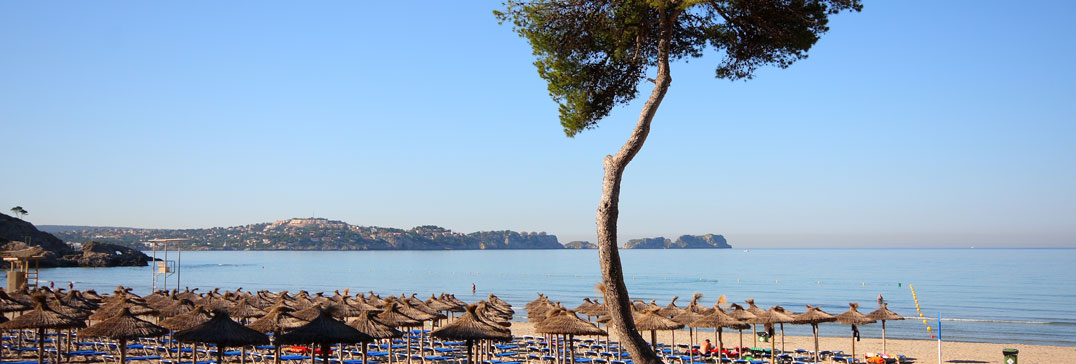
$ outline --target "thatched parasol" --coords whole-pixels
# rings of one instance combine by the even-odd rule
[[[421,300],[417,298],[417,294],[413,294],[411,297],[403,299],[405,303],[414,308],[438,317],[439,318],[447,318],[447,316],[441,314],[440,311],[432,307],[431,307]]]
[[[352,299],[350,296],[346,296],[342,298],[341,303],[350,307],[355,310],[361,311],[374,312],[380,312],[383,310],[381,308],[369,304],[363,300]],[[357,317],[361,315],[359,312],[353,315],[349,315],[349,317]],[[349,311],[350,314],[353,311]]]
[[[244,297],[236,304],[227,310],[231,316],[243,320],[251,318],[264,316],[267,312],[253,305],[250,297]]]
[[[548,334],[568,335],[567,339],[570,363],[575,363],[574,346],[574,336],[595,335],[608,335],[605,331],[600,329],[593,324],[580,318],[572,311],[562,309],[558,309],[549,312],[547,318],[535,326],[535,331],[539,333]]]
[[[727,313],[730,317],[746,322],[751,319],[755,318],[755,315],[747,311],[741,306],[737,304],[731,304],[730,307],[733,310]],[[743,337],[742,333],[743,329],[738,329],[739,333],[739,347],[743,348]]]
[[[279,336],[282,332],[300,327],[308,322],[289,314],[293,311],[285,306],[281,305],[273,308],[262,317],[247,325],[250,328],[263,333],[273,333],[274,338]],[[280,350],[280,344],[274,340],[274,363],[279,364]]]
[[[284,345],[293,344],[315,343],[321,345],[323,363],[328,363],[329,346],[338,343],[352,343],[373,341],[373,337],[362,332],[332,317],[328,310],[322,310],[315,318],[308,323],[302,326],[281,335],[275,339],[275,343]]]
[[[197,326],[209,321],[212,317],[211,313],[202,306],[198,306],[193,309],[185,313],[170,317],[160,322],[159,325],[166,328],[176,331],[186,330]]]
[[[120,349],[120,363],[126,363],[126,358],[127,340],[134,338],[149,337],[154,337],[164,335],[168,330],[136,317],[131,313],[129,308],[123,308],[119,315],[113,317],[100,322],[87,328],[80,330],[77,335],[80,337],[105,337],[119,341],[118,346]]]
[[[888,320],[904,320],[904,317],[889,310],[887,308],[888,303],[882,303],[880,308],[866,315],[867,317],[876,320],[881,321],[882,329],[883,354],[887,354],[886,347],[886,331],[885,322]]]
[[[514,315],[514,311],[512,308],[511,304],[505,301],[500,299],[500,298],[493,294],[488,294],[488,301],[490,305],[494,306],[497,310],[505,312],[510,315]]]
[[[794,317],[793,324],[810,324],[812,327],[812,331],[814,338],[814,360],[818,362],[818,353],[819,349],[818,338],[818,324],[820,323],[836,321],[836,317],[823,311],[817,306],[813,307],[809,305],[806,305],[807,311]]]
[[[681,310],[681,312],[670,319],[673,321],[688,326],[689,332],[689,362],[693,363],[694,359],[694,355],[691,355],[691,349],[693,348],[694,342],[693,328],[692,327],[694,322],[704,317],[702,315],[693,311]],[[675,338],[673,337],[673,346],[675,349],[676,345]]]
[[[429,313],[417,308],[412,305],[417,300],[413,300],[410,298],[406,297],[396,301],[399,303],[398,308],[399,311],[407,316],[419,321],[419,325],[415,325],[419,328],[419,343],[421,347],[423,340],[423,330],[425,321],[433,321],[445,317],[442,315]],[[411,355],[411,336],[408,332],[407,339],[407,354],[409,364],[412,360]],[[422,361],[425,361],[424,356]]]
[[[791,316],[783,313],[783,309],[778,310],[776,306],[768,310],[755,314],[754,318],[748,320],[748,323],[757,324],[762,324],[771,332],[774,325],[784,323],[791,323],[795,319]],[[776,341],[770,333],[771,351],[771,363],[776,363]],[[753,300],[748,300],[749,304],[753,305]],[[748,311],[752,310],[749,307]]]
[[[268,337],[264,334],[244,326],[232,320],[226,311],[216,310],[210,320],[192,328],[174,333],[173,338],[181,342],[196,343],[212,343],[217,345],[217,363],[223,363],[223,354],[226,346],[268,345],[269,341]]]
[[[472,353],[475,340],[495,340],[504,341],[511,340],[512,336],[509,330],[499,327],[487,324],[479,319],[476,312],[477,305],[471,305],[467,307],[467,312],[455,320],[441,328],[432,332],[431,336],[447,339],[460,340],[466,340],[468,349],[467,354],[467,363],[474,363],[474,357]]]
[[[714,309],[700,305],[699,300],[704,296],[700,293],[694,293],[693,297],[688,306],[687,306],[682,310],[690,311],[702,315],[706,315],[712,313]]]
[[[65,316],[49,308],[43,296],[34,296],[35,305],[34,309],[24,314],[9,321],[0,324],[0,329],[12,329],[16,330],[25,329],[38,329],[38,360],[39,364],[44,364],[44,341],[46,329],[54,329],[58,330],[63,329],[85,327],[84,322],[76,319]]]
[[[396,328],[408,328],[422,325],[422,321],[411,317],[401,312],[399,303],[394,300],[388,300],[386,304],[382,307],[383,311],[377,314],[376,319],[381,322],[389,326]],[[395,359],[392,353],[392,346],[390,342],[389,351],[390,362]],[[408,335],[407,352],[410,361],[410,335]]]
[[[185,299],[176,300],[172,305],[159,309],[158,314],[159,318],[165,319],[184,314],[193,310],[195,306],[190,300]],[[208,320],[208,313],[207,318]]]
[[[715,329],[716,339],[718,343],[718,363],[721,363],[721,353],[723,350],[723,340],[722,329],[726,327],[737,329],[741,329],[749,328],[749,325],[741,321],[730,316],[716,307],[710,314],[705,315],[692,323],[696,327],[710,327]]]
[[[651,331],[651,344],[655,351],[657,351],[656,331],[661,330],[676,330],[684,327],[684,325],[676,322],[664,317],[660,316],[657,312],[660,308],[652,308],[642,311],[637,311],[633,313],[634,321],[636,325],[636,329],[640,331]]]
[[[532,306],[527,308],[527,314],[528,320],[532,323],[536,323],[540,322],[546,318],[548,313],[552,310],[556,309],[558,307],[555,304],[547,300],[543,300],[536,303]]]
[[[680,313],[683,310],[674,304],[679,297],[675,295],[671,300],[668,305],[658,311],[658,314],[667,318],[670,318]]]
[[[424,302],[427,306],[436,310],[440,312],[450,312],[458,306],[453,303],[447,302],[437,298],[435,294],[431,294],[431,297]]]
[[[401,337],[404,333],[376,320],[374,316],[377,313],[370,311],[364,311],[355,318],[348,322],[348,325],[370,336],[374,339],[389,339],[397,337]],[[362,359],[364,364],[367,360],[367,345],[361,345]]]
[[[845,312],[835,316],[836,320],[841,323],[844,324],[852,325],[852,344],[851,357],[855,359],[855,343],[857,332],[856,325],[860,325],[872,323],[877,321],[857,311],[858,303],[849,303],[850,309]]]
[[[109,300],[88,317],[92,320],[104,320],[116,316],[126,308],[135,316],[152,315],[156,315],[158,311],[150,307],[143,302],[132,298],[115,299],[115,297]]]
[[[100,306],[86,299],[76,290],[72,290],[63,296],[64,297],[59,298],[65,305],[76,308],[84,310],[96,310]]]

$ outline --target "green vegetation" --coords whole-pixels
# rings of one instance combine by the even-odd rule
[[[678,0],[571,1],[542,0],[523,2],[509,0],[494,14],[502,24],[509,23],[532,47],[539,76],[546,80],[550,95],[559,105],[560,123],[569,137],[596,126],[615,106],[627,104],[636,98],[641,81],[650,80],[654,86],[640,113],[637,124],[625,144],[614,154],[604,157],[603,190],[597,213],[597,228],[599,255],[611,328],[637,364],[657,364],[661,361],[635,329],[617,247],[617,226],[620,185],[626,167],[642,148],[656,113],[671,84],[670,61],[701,57],[710,47],[725,55],[715,70],[715,77],[731,80],[751,79],[759,67],[770,65],[785,68],[802,58],[828,28],[828,16],[847,10],[859,11],[862,6],[859,0]]]

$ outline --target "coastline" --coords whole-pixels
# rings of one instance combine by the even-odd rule
[[[1019,362],[1026,364],[1062,362],[1076,354],[1076,347],[1018,344],[1004,344],[942,341],[942,363],[966,363],[979,364],[1003,362],[1002,349],[1013,348],[1019,350]],[[886,346],[890,354],[900,354],[910,358],[914,358],[916,363],[938,363],[938,342],[931,340],[887,339]],[[821,350],[841,350],[851,353],[851,338],[829,337],[819,337],[819,346]],[[864,353],[881,353],[882,342],[880,338],[864,338],[855,343],[857,358],[862,362]],[[785,350],[805,349],[813,350],[813,336],[787,336],[784,340]],[[526,322],[512,322],[512,331],[515,336],[535,335],[534,324]],[[739,332],[734,330],[723,332],[724,347],[739,346]],[[707,338],[717,347],[714,329],[699,329],[698,343]],[[754,342],[749,332],[744,330],[744,346],[753,347],[770,347],[770,343]],[[673,335],[668,331],[658,331],[658,341],[668,344],[672,343]],[[686,330],[678,330],[675,336],[677,343],[687,343],[688,335]],[[781,337],[778,330],[778,335],[774,337],[777,349],[781,349]],[[649,341],[649,334],[643,336]],[[617,341],[614,334],[611,340]]]

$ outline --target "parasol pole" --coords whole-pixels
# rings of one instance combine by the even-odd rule
[[[942,333],[941,326],[941,316],[939,311],[938,316],[938,322],[937,320],[938,327],[938,331],[937,335],[938,339],[938,360],[939,364],[942,364],[942,338],[941,331]],[[883,320],[883,324],[884,326],[884,322]]]

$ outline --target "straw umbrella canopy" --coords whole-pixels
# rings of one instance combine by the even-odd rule
[[[186,330],[197,326],[209,321],[212,317],[211,313],[202,306],[197,306],[187,311],[166,318],[157,324],[174,332]],[[172,313],[180,312],[185,307],[184,303],[190,303],[191,301],[184,298],[167,309]],[[182,356],[182,350],[176,354]],[[182,344],[180,344],[180,349],[182,349]]]
[[[760,314],[756,314],[755,318],[748,320],[748,323],[757,324],[762,324],[771,328],[776,324],[785,323],[791,323],[794,319],[789,315],[784,314],[782,310],[777,310],[776,307],[762,312]],[[776,362],[776,348],[775,341],[770,334],[771,350],[771,362]],[[753,304],[753,300],[749,300],[749,304]]]
[[[268,345],[269,341],[268,337],[264,334],[244,326],[232,320],[226,311],[216,310],[210,320],[192,328],[175,333],[172,337],[181,342],[196,343],[212,343],[217,345],[217,363],[223,363],[223,354],[226,346]]]
[[[494,294],[488,294],[488,300],[489,304],[493,306],[500,311],[502,311],[510,315],[514,315],[515,312],[512,308],[511,304],[507,302],[502,300]]]
[[[116,316],[126,308],[135,316],[152,315],[156,315],[158,311],[138,300],[130,298],[125,298],[121,299],[113,299],[102,305],[88,317],[92,320],[104,320]]]
[[[427,306],[439,312],[443,312],[445,316],[449,314],[458,307],[453,303],[447,302],[443,300],[439,299],[433,294],[430,295],[432,296],[423,303]]]
[[[326,303],[318,303],[291,313],[294,316],[309,322],[316,318],[322,311],[326,311],[331,315],[335,317],[344,317],[345,309],[341,305]]]
[[[743,329],[751,326],[737,319],[730,316],[716,307],[711,313],[701,317],[692,323],[696,327],[709,327],[715,329],[716,339],[718,343],[718,363],[721,363],[721,352],[723,352],[723,340],[722,329],[726,327],[737,329]]]
[[[403,299],[406,303],[412,307],[430,314],[444,318],[448,318],[439,312],[441,311],[427,305],[424,301],[417,298],[417,294],[413,294],[411,297]]]
[[[276,342],[283,345],[294,344],[316,343],[321,345],[323,363],[328,363],[328,354],[330,345],[338,343],[351,343],[372,341],[373,337],[362,332],[332,317],[328,310],[323,309],[315,318],[308,323],[283,334],[276,338]]]
[[[404,333],[376,320],[375,316],[377,312],[369,311],[364,311],[347,323],[348,325],[370,336],[375,340],[380,339],[388,339],[401,337]],[[361,345],[362,360],[365,364],[367,360],[367,345]]]
[[[887,353],[886,348],[886,333],[885,322],[888,320],[904,320],[904,317],[891,311],[887,307],[888,303],[883,302],[878,309],[868,314],[867,317],[876,320],[881,321],[882,329],[883,355]]]
[[[164,319],[180,315],[194,310],[194,304],[189,300],[185,299],[176,300],[172,305],[162,308],[158,311],[158,317]]]
[[[643,311],[637,311],[633,313],[634,320],[636,324],[636,329],[642,331],[651,331],[651,344],[655,351],[657,350],[656,331],[661,330],[676,330],[684,327],[684,325],[671,320],[662,316],[657,313],[658,309],[651,309]]]
[[[812,331],[814,338],[814,357],[815,361],[818,361],[818,353],[819,349],[818,338],[818,324],[820,323],[836,321],[836,317],[821,310],[819,306],[814,306],[806,305],[807,311],[794,317],[793,324],[810,324],[812,327]]]
[[[532,306],[527,308],[527,317],[530,322],[535,323],[541,322],[543,320],[547,317],[549,312],[557,308],[557,306],[548,300],[544,300],[539,302]]]
[[[591,316],[594,316],[590,312],[593,308],[595,304],[591,301],[589,297],[585,297],[582,303],[573,309],[573,311],[588,317],[588,321]]]
[[[669,303],[669,304],[659,310],[658,314],[665,317],[670,318],[680,313],[683,310],[674,304],[679,297],[678,296],[674,296]]]
[[[538,298],[525,304],[524,306],[526,311],[530,311],[536,307],[549,303],[551,303],[546,296],[541,293],[538,293]]]
[[[569,363],[575,363],[574,346],[574,342],[573,337],[577,335],[606,335],[607,333],[588,321],[583,320],[576,316],[575,312],[562,309],[558,309],[548,313],[547,318],[535,326],[535,331],[539,333],[548,334],[568,335]]]
[[[681,310],[681,312],[670,319],[673,321],[688,326],[689,332],[689,341],[688,345],[689,361],[693,363],[694,356],[691,352],[694,344],[692,329],[693,323],[704,316],[693,311]],[[673,342],[674,348],[676,343],[674,338]]]
[[[274,338],[278,337],[282,332],[300,327],[308,322],[290,314],[291,309],[282,305],[278,305],[271,309],[262,317],[248,324],[247,327],[263,333],[273,333]],[[274,340],[274,363],[280,364],[280,343]]]
[[[352,308],[361,311],[375,312],[380,312],[383,310],[379,307],[375,306],[369,304],[363,300],[353,299],[347,296],[342,299],[342,303]],[[362,314],[356,314],[349,317],[357,317]]]
[[[0,329],[9,330],[34,329],[38,329],[38,364],[44,364],[44,339],[46,329],[64,329],[85,327],[85,324],[80,320],[65,316],[51,309],[46,302],[44,296],[34,296],[35,305],[34,309],[9,321],[0,324]]]
[[[418,321],[418,324],[414,326],[419,328],[419,345],[421,346],[422,342],[424,323],[426,321],[432,321],[444,316],[432,314],[414,307],[411,304],[412,300],[406,297],[395,301],[398,303],[397,310],[405,315]],[[407,345],[406,350],[409,364],[412,361],[411,352],[412,335],[409,329],[406,336]]]
[[[251,318],[264,316],[267,312],[255,306],[251,302],[251,298],[247,297],[244,297],[236,304],[227,310],[231,316],[243,320]]]
[[[834,316],[839,323],[851,325],[853,326],[867,324],[877,321],[857,311],[858,303],[849,303],[850,309],[845,312]],[[851,355],[854,360],[855,357],[855,350],[856,330],[852,330],[852,346]]]
[[[169,331],[165,328],[161,327],[136,317],[131,313],[129,308],[124,307],[118,315],[100,322],[87,328],[83,329],[78,332],[77,336],[82,337],[105,337],[119,341],[118,345],[120,349],[120,363],[126,363],[126,355],[127,341],[134,338],[162,336]]]
[[[732,318],[746,322],[751,319],[755,318],[755,315],[747,311],[741,306],[737,304],[731,304],[730,307],[733,310],[727,313]],[[739,333],[739,347],[743,348],[743,338],[742,331],[748,328],[741,328],[743,329],[738,329]]]
[[[487,302],[480,302],[477,304],[476,313],[478,314],[478,318],[483,320],[491,324],[508,327],[511,326],[510,319],[511,321],[512,316],[507,314],[502,311],[499,311],[493,306]]]
[[[790,311],[785,310],[782,306],[778,305],[771,308],[771,309],[779,314],[784,315],[784,319],[788,319],[784,322],[779,323],[781,336],[782,350],[783,352],[785,349],[785,341],[784,324],[793,322],[795,318],[796,314]]]
[[[448,324],[432,332],[431,336],[445,339],[460,340],[465,340],[467,343],[467,355],[468,363],[474,363],[473,348],[475,340],[490,340],[507,341],[512,339],[511,332],[507,329],[486,323],[479,319],[476,311],[477,305],[468,305],[466,313]]]
[[[82,297],[77,290],[71,290],[66,294],[58,299],[68,306],[84,310],[96,310],[100,306]]]
[[[704,296],[700,293],[695,293],[692,299],[689,304],[682,310],[690,311],[702,315],[706,315],[712,313],[714,309],[699,304],[699,300]],[[719,300],[723,299],[723,296]]]
[[[202,306],[198,306],[187,312],[167,318],[159,323],[160,326],[176,331],[183,331],[200,325],[210,320],[213,316]]]
[[[408,328],[422,325],[422,321],[411,317],[401,311],[401,307],[398,302],[391,300],[383,307],[383,311],[376,316],[377,320],[385,324],[395,328]],[[408,335],[407,348],[408,359],[410,362],[410,335]],[[391,342],[389,344],[389,351],[390,361],[395,359],[392,353],[393,348]]]

